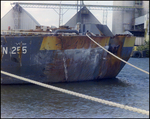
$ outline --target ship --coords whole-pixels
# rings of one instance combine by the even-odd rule
[[[115,78],[124,66],[126,64],[108,53],[88,38],[87,35],[91,37],[95,41],[107,50],[126,61],[128,61],[130,57],[135,41],[135,37],[129,33],[125,33],[113,35],[107,26],[100,23],[98,19],[87,9],[85,5],[64,25],[57,27],[42,26],[25,10],[17,2],[9,13],[3,17],[2,21],[2,25],[1,36],[1,70],[10,73],[37,81],[45,83],[70,82],[78,81],[95,80],[110,78]],[[27,82],[2,74],[1,75],[1,84],[23,84],[27,83]],[[13,13],[20,15],[20,17],[12,17]],[[7,26],[9,28],[6,30]]]
[[[97,80],[109,78],[115,78],[119,73],[123,67],[124,67],[125,63],[116,58],[101,48],[89,39],[86,35],[87,34],[95,41],[106,49],[120,58],[126,61],[128,61],[130,57],[135,41],[135,37],[129,34],[117,34],[114,36],[106,36],[102,34],[95,34],[91,32],[87,31],[81,34],[78,30],[73,30],[67,27],[61,27],[57,29],[53,29],[46,31],[40,31],[39,29],[31,30],[13,31],[1,32],[1,70],[7,72],[33,80],[45,83],[68,82],[80,81],[93,80]],[[1,74],[1,84],[26,84],[27,82],[17,79],[11,77],[3,74]]]

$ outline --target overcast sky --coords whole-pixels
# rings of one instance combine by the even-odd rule
[[[53,25],[54,26],[58,27],[59,23],[59,15],[54,11],[56,10],[50,9],[34,8],[23,8],[32,15],[40,24],[40,25],[49,26]],[[9,3],[18,2],[18,1],[1,1],[1,18],[8,12],[9,12],[10,8],[11,10],[13,6],[9,5],[11,4]],[[63,24],[64,24],[71,18],[76,14],[77,10],[75,9],[69,9],[63,16]],[[113,3],[113,1],[84,1],[84,4],[87,5],[112,5]],[[103,24],[103,10],[90,10],[101,23]],[[107,24],[110,30],[112,30],[112,11],[109,11],[107,17]],[[21,2],[32,2],[36,3],[34,2],[47,3],[60,3],[60,1],[20,1]],[[77,4],[77,1],[62,1],[61,3],[67,4],[71,3],[73,4]],[[65,9],[62,11],[64,12],[67,10]],[[56,9],[57,12],[60,12],[58,11],[60,10]]]

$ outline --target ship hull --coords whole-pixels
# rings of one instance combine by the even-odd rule
[[[28,78],[37,81],[47,83],[62,82],[66,82],[79,81],[100,79],[109,78],[115,78],[124,66],[126,64],[112,56],[94,43],[86,36],[1,36],[1,70],[20,76]],[[130,57],[131,52],[134,45],[135,37],[126,35],[119,35],[112,37],[101,37],[93,36],[92,38],[101,45],[119,57],[127,61]],[[28,83],[17,79],[11,77],[1,74],[1,84],[21,84]]]

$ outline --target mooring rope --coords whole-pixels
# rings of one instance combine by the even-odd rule
[[[105,104],[111,106],[117,107],[128,110],[135,112],[144,114],[149,115],[149,111],[144,110],[140,109],[125,105],[109,101],[94,97],[79,93],[72,91],[71,91],[61,88],[50,85],[36,81],[26,78],[12,74],[7,72],[1,71],[1,73],[15,78],[28,82],[41,86],[51,89],[65,93],[79,97],[93,101]]]
[[[148,74],[150,73],[146,71],[137,67],[133,65],[128,62],[126,62],[126,61],[122,59],[110,52],[99,44],[95,41],[86,33],[86,36],[96,44],[104,50],[115,57],[116,58],[129,65],[147,74]]]

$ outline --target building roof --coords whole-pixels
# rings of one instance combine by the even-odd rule
[[[65,25],[65,26],[74,27],[75,27],[75,25],[79,22],[82,24],[88,23],[95,24],[101,24],[97,18],[85,7],[87,6],[84,6],[81,10],[76,13]]]
[[[18,4],[16,4],[13,8],[2,17],[1,22],[1,30],[8,30],[8,26],[9,27],[12,29],[35,29],[37,25],[38,27],[40,24],[34,19],[32,15],[31,15],[24,9]]]

